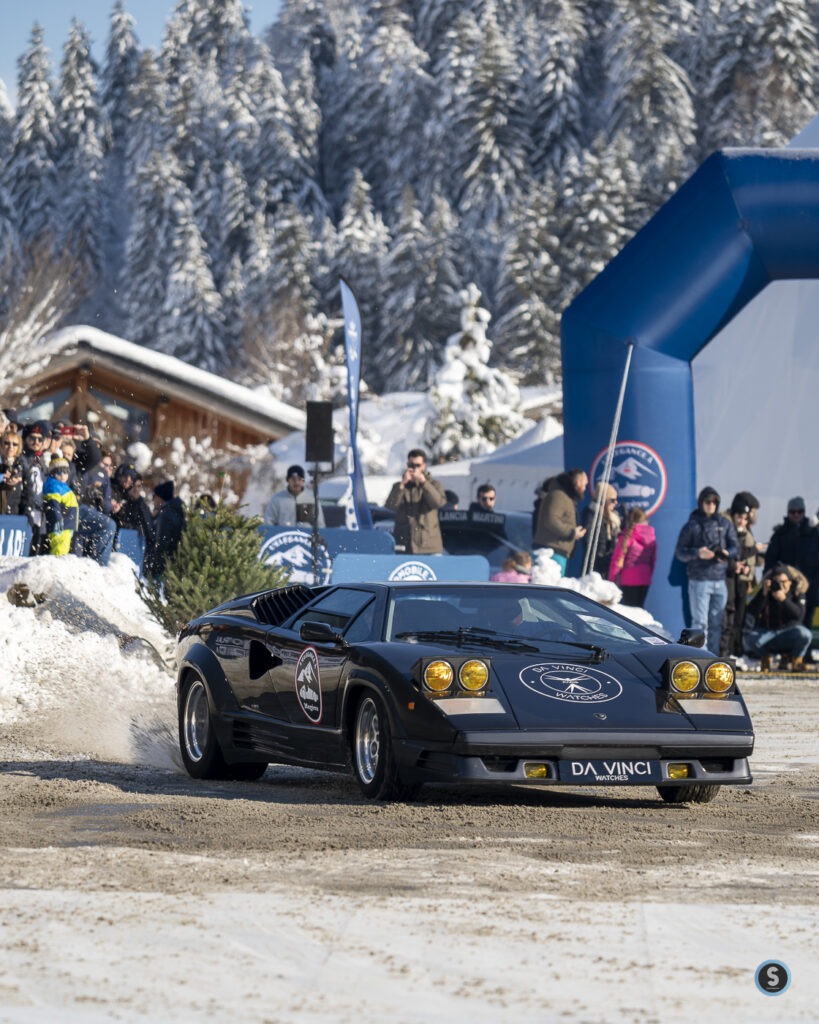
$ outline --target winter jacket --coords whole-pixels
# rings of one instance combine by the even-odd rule
[[[173,556],[180,542],[185,526],[185,508],[180,498],[176,497],[161,505],[154,522],[154,536],[149,542],[145,552],[144,569],[146,574],[157,577],[164,573],[167,559]]]
[[[35,533],[43,530],[45,526],[45,517],[43,507],[43,487],[47,473],[44,457],[25,450],[19,459],[23,468],[23,479],[20,509],[22,514],[26,515]]]
[[[620,517],[615,511],[606,517],[604,507],[604,513],[601,520],[597,548],[594,563],[591,569],[598,572],[603,578],[607,578],[616,542],[621,530],[621,522]],[[584,562],[588,546],[592,540],[592,529],[598,506],[594,499],[584,510],[581,517],[581,524],[587,531],[583,539]]]
[[[621,586],[647,586],[651,584],[655,567],[657,554],[655,529],[645,521],[635,524],[629,536],[622,532],[615,543],[608,575],[608,580],[616,580]]]
[[[306,487],[297,497],[285,488],[271,496],[263,511],[263,524],[275,526],[287,526],[304,525],[308,527],[312,525],[315,502],[314,492]],[[325,525],[323,512],[319,503],[318,516],[318,526],[322,529]]]
[[[511,570],[501,570],[490,577],[491,581],[497,582],[514,583],[529,583],[531,579],[531,575]]]
[[[793,523],[787,518],[774,529],[765,556],[765,567],[767,571],[779,562],[796,567],[810,579],[815,576],[819,567],[819,530],[802,517],[800,523]]]
[[[19,455],[9,463],[0,461],[0,514],[20,515],[24,514],[22,506],[23,482],[23,466]],[[20,482],[14,485],[10,485],[7,481],[15,477],[20,477]]]
[[[568,558],[572,553],[576,545],[575,532],[577,525],[577,496],[571,478],[564,472],[550,480],[548,490],[539,503],[534,536],[534,547],[549,547],[555,552]]]
[[[438,511],[447,503],[444,487],[425,470],[425,478],[422,484],[413,483],[405,484],[400,481],[394,484],[384,506],[395,511],[394,537],[396,548],[415,554],[439,554],[444,550],[438,515]]]
[[[699,507],[691,513],[688,521],[680,531],[675,550],[676,557],[686,564],[687,573],[689,580],[724,580],[727,572],[728,561],[717,557],[706,559],[700,558],[699,549],[703,547],[712,548],[718,547],[727,550],[729,558],[736,559],[738,552],[738,541],[736,531],[732,522],[719,512],[708,515]]]
[[[43,497],[48,545],[48,553],[52,555],[65,555],[69,553],[73,535],[78,527],[79,504],[75,493],[68,483],[49,476],[44,483]]]
[[[746,617],[746,624],[754,623],[751,627],[753,632],[760,632],[772,630],[777,631],[789,628],[803,623],[805,611],[805,603],[804,598],[795,593],[793,587],[791,592],[783,601],[779,601],[761,588],[747,606]]]

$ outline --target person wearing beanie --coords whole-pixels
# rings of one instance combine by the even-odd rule
[[[154,519],[142,491],[142,476],[133,463],[129,462],[118,466],[111,481],[112,499],[112,516],[119,530],[137,530],[145,546],[154,536]]]
[[[154,502],[156,513],[153,525],[152,536],[147,538],[147,543],[143,566],[146,574],[157,579],[164,574],[168,560],[173,557],[179,545],[186,524],[185,507],[180,498],[175,496],[174,482],[169,480],[162,482],[153,488]]]
[[[765,567],[766,573],[779,563],[795,567],[807,578],[809,585],[805,600],[805,612],[804,623],[807,628],[811,629],[817,604],[817,586],[819,582],[819,529],[811,525],[806,514],[806,504],[803,497],[795,496],[788,501],[784,520],[774,528],[765,555]]]
[[[295,464],[288,467],[285,488],[273,494],[265,506],[263,512],[263,523],[270,526],[293,526],[300,525],[311,526],[315,517],[316,507],[315,497],[312,490],[305,487],[305,472],[303,466]],[[322,528],[326,525],[320,504],[318,510],[318,527]]]
[[[675,556],[686,565],[691,628],[702,631],[705,635],[705,648],[717,654],[720,649],[723,616],[727,601],[726,578],[729,560],[738,558],[738,538],[732,521],[719,513],[720,496],[714,487],[706,486],[699,493],[696,508],[680,531],[675,548]]]
[[[592,540],[593,525],[596,517],[601,515],[598,539],[594,563],[589,567],[589,571],[597,571],[603,579],[607,579],[616,541],[621,531],[621,519],[617,510],[619,498],[617,490],[610,484],[600,482],[595,489],[593,499],[583,512],[581,518],[581,525],[587,531],[582,539],[583,549],[583,559],[585,564],[587,549]]]
[[[47,553],[57,556],[69,554],[74,534],[78,528],[79,505],[76,494],[69,484],[69,463],[65,458],[58,456],[51,460],[43,489],[43,504],[45,513]]]
[[[730,517],[737,534],[738,544],[738,557],[729,560],[726,577],[727,601],[723,622],[719,655],[725,658],[733,656],[738,659],[744,659],[743,635],[748,595],[755,582],[757,567],[764,564],[750,526],[751,505],[746,494],[741,492],[735,495],[730,507]],[[738,661],[738,666],[742,668],[742,661]]]

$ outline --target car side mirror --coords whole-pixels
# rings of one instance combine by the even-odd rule
[[[342,636],[328,623],[307,620],[301,624],[299,634],[301,639],[305,641],[329,644],[338,644],[346,646]]]
[[[705,645],[705,635],[703,631],[696,629],[685,628],[681,631],[678,643],[689,646],[701,648]]]

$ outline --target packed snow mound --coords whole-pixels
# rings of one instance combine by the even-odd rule
[[[74,557],[0,558],[0,601],[4,606],[0,621],[0,726],[14,723],[29,730],[37,728],[44,752],[59,738],[60,749],[85,757],[170,767],[176,757],[173,640],[150,616],[137,593],[134,565],[125,555],[115,553],[106,568],[91,559]]]

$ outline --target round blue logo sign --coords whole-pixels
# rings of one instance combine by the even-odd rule
[[[310,585],[326,584],[330,582],[332,563],[329,553],[323,542],[319,543],[317,553],[317,575],[314,581],[313,562],[312,535],[309,531],[295,528],[280,530],[267,537],[262,544],[259,557],[265,564],[279,566],[290,570],[289,582]]]
[[[610,483],[617,490],[619,502],[627,508],[633,506],[641,507],[650,517],[662,504],[667,492],[667,474],[665,465],[657,453],[649,445],[633,441],[622,441],[615,445],[611,470]],[[607,447],[599,453],[593,462],[590,474],[592,493],[602,479],[608,450]]]
[[[391,571],[388,580],[392,582],[407,581],[421,581],[425,582],[436,581],[437,577],[433,570],[425,563],[417,560],[403,562]]]

